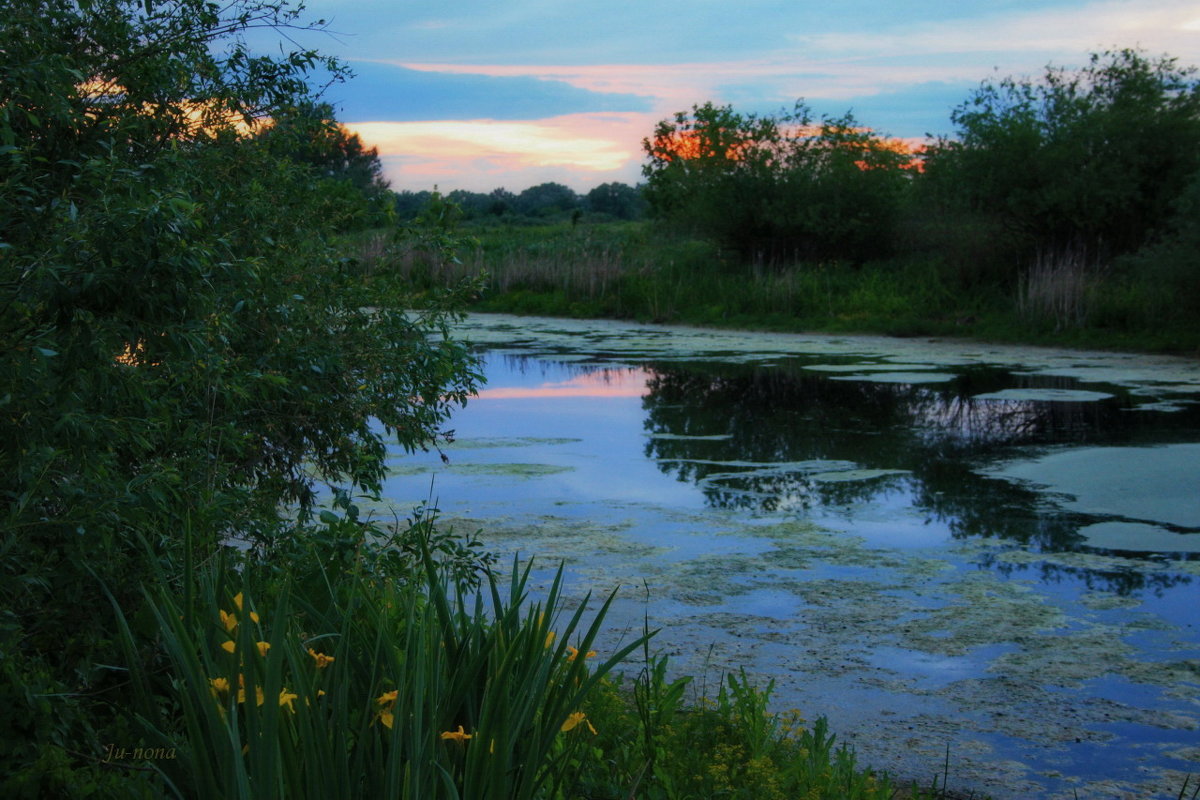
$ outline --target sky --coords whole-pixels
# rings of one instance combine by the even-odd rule
[[[306,34],[297,41],[344,60],[357,77],[325,90],[341,121],[378,151],[394,190],[519,190],[551,180],[582,192],[610,180],[633,184],[641,180],[642,142],[657,122],[706,101],[732,105],[738,112],[774,113],[802,100],[819,116],[852,113],[858,122],[882,134],[907,139],[954,134],[950,113],[987,79],[1040,76],[1046,66],[1081,67],[1092,52],[1130,47],[1200,66],[1200,0],[890,0],[738,0],[571,0],[308,0],[306,15],[329,23],[325,32]]]

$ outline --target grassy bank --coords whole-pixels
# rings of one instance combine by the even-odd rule
[[[1174,298],[1162,286],[1116,271],[1096,276],[1075,275],[1068,265],[1029,270],[1015,286],[992,278],[962,258],[919,253],[858,265],[836,262],[777,265],[747,264],[703,239],[665,231],[649,222],[563,223],[542,225],[465,227],[468,242],[458,262],[440,259],[417,239],[396,245],[386,233],[367,234],[353,249],[367,269],[397,274],[419,286],[433,287],[471,275],[486,274],[485,288],[472,307],[476,310],[587,318],[594,317],[794,332],[871,333],[898,336],[946,336],[1018,343],[1190,354],[1200,351],[1200,328],[1173,312]]]
[[[441,530],[426,517],[387,530],[361,520],[345,497],[319,524],[297,527],[271,547],[240,552],[228,547],[206,563],[164,570],[145,586],[142,604],[115,610],[122,655],[111,667],[125,678],[104,695],[90,697],[28,682],[9,708],[29,724],[73,728],[84,715],[95,725],[95,744],[45,735],[10,745],[34,751],[9,763],[17,770],[0,780],[6,797],[375,798],[527,798],[568,799],[718,797],[775,800],[798,797],[837,800],[944,797],[936,783],[902,785],[856,762],[853,751],[838,744],[825,719],[804,720],[800,710],[777,715],[768,709],[772,686],[756,687],[744,674],[728,675],[706,691],[687,678],[669,678],[667,659],[654,652],[652,630],[630,638],[613,651],[595,652],[608,602],[572,602],[557,579],[547,592],[531,598],[528,563],[500,566],[466,539]]]

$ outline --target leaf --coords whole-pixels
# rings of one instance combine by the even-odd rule
[[[45,357],[53,357],[58,355],[58,352],[49,348],[39,347],[34,348]]]
[[[326,509],[322,509],[319,515],[320,522],[331,525],[339,523],[340,519],[336,514]]]

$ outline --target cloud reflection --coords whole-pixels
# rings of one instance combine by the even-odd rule
[[[564,381],[548,382],[530,387],[517,386],[485,388],[478,393],[477,397],[483,399],[512,399],[578,397],[628,397],[639,398],[646,395],[652,375],[641,368],[595,370],[576,376]]]

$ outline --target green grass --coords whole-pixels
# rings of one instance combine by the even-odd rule
[[[516,563],[503,575],[485,557],[464,571],[461,551],[427,518],[384,538],[349,514],[298,534],[268,559],[231,554],[187,571],[184,582],[195,590],[180,592],[165,579],[148,589],[140,615],[153,617],[156,641],[141,640],[118,611],[130,680],[128,749],[109,768],[129,770],[131,795],[148,796],[252,798],[545,798],[549,800],[658,799],[723,797],[765,800],[802,797],[877,800],[897,796],[890,778],[858,764],[851,749],[838,745],[824,718],[805,722],[798,711],[776,713],[769,709],[772,684],[757,688],[744,673],[725,675],[711,692],[696,692],[692,677],[671,677],[666,657],[655,654],[651,630],[597,654],[609,600],[572,602],[563,593],[561,569],[546,592],[535,598],[530,585],[531,565]],[[911,797],[935,797],[932,789],[911,788]]]
[[[872,333],[899,336],[961,337],[1016,343],[1183,353],[1200,352],[1200,328],[1178,310],[1171,293],[1145,277],[1111,274],[1075,284],[1047,280],[1006,287],[993,275],[976,274],[969,266],[924,253],[859,265],[835,262],[767,267],[747,265],[708,242],[658,228],[652,222],[612,222],[596,224],[468,227],[459,263],[436,259],[412,241],[398,243],[370,234],[352,246],[365,268],[390,275],[409,285],[431,288],[483,274],[483,288],[472,305],[473,310],[586,318],[595,317],[793,332]],[[1070,299],[1080,317],[1063,318],[1056,292],[1074,292]]]

